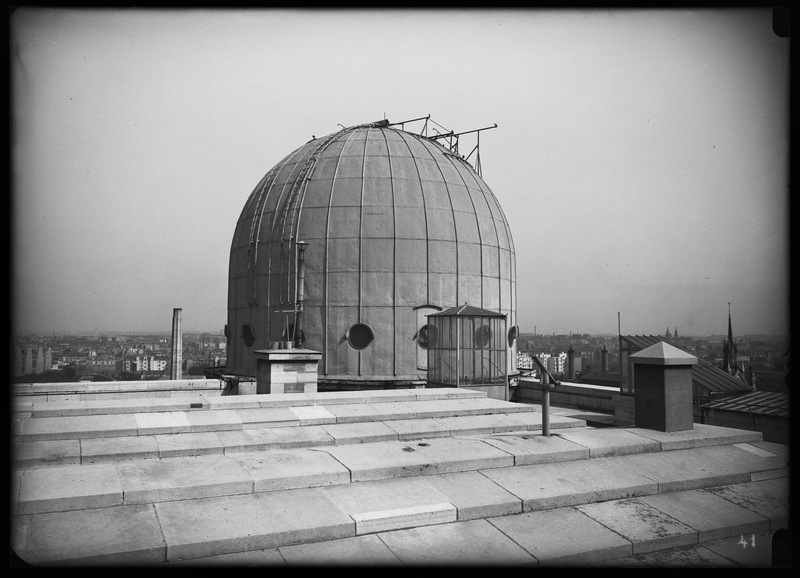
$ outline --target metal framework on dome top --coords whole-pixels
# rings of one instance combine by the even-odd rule
[[[448,129],[431,119],[430,114],[426,116],[392,123],[385,118],[362,126],[378,127],[399,126],[404,131],[406,124],[424,121],[422,127],[417,134],[431,141],[439,142],[453,154],[460,157],[467,162],[471,164],[478,175],[482,177],[480,154],[480,132],[486,130],[497,128],[498,124],[477,129],[459,132]],[[476,134],[476,143],[471,151],[465,156],[459,153],[459,137],[469,134]],[[429,129],[436,134],[431,135],[427,134]],[[469,160],[475,154],[474,162]]]

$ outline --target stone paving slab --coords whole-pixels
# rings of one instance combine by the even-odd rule
[[[166,434],[159,434],[153,437],[156,441],[160,458],[165,458],[186,457],[224,453],[225,448],[217,432],[200,432],[198,433]]]
[[[288,406],[278,408],[244,408],[231,410],[237,415],[242,424],[243,429],[253,428],[276,427],[287,427],[300,425],[300,421],[297,415],[290,410]]]
[[[602,457],[655,452],[661,451],[661,443],[620,428],[591,428],[581,429],[573,428],[557,432],[557,436],[589,449],[590,457]]]
[[[355,522],[357,535],[367,534],[395,529],[410,528],[415,528],[428,525],[455,522],[457,518],[457,510],[451,503],[443,502],[444,503],[422,505],[418,504],[401,508],[373,511],[351,515]]]
[[[577,508],[571,507],[525,513],[517,515],[487,520],[534,557],[540,566],[581,566],[611,559],[624,557],[632,554],[633,548],[631,541],[618,534]]]
[[[558,463],[549,463],[480,471],[487,477],[514,495],[523,500],[523,511],[529,511],[571,506],[598,501],[619,499],[626,497],[655,494],[658,490],[658,484],[652,479],[612,462],[610,458],[595,458],[591,460],[581,460]]]
[[[437,420],[432,418],[414,418],[416,419],[393,420],[384,421],[383,423],[397,433],[399,440],[411,440],[436,437],[445,437],[450,435],[450,429]]]
[[[351,471],[351,481],[359,481],[427,475],[438,473],[437,461],[417,451],[413,446],[414,442],[379,442],[367,444],[332,446],[325,450]]]
[[[695,489],[716,485],[736,484],[750,481],[750,473],[741,467],[712,458],[696,449],[685,449],[607,458],[625,468],[637,472],[650,479],[658,482],[659,493],[664,492]]]
[[[335,424],[323,426],[324,430],[333,437],[337,445],[399,440],[399,433],[383,422],[356,422],[354,423]]]
[[[189,559],[310,542],[355,536],[355,523],[352,518],[339,510],[322,488],[304,488],[279,492],[268,492],[226,497],[160,503],[155,506],[167,546],[167,561]]]
[[[288,428],[276,428],[271,430],[272,434],[279,443],[282,449],[332,445],[335,445],[335,439],[326,431],[324,426],[299,426]]]
[[[262,451],[269,449],[277,449],[281,447],[282,441],[277,438],[273,429],[268,428],[252,429],[245,428],[244,430],[238,431],[228,431],[214,432],[223,446],[225,454],[237,452]]]
[[[748,443],[738,443],[730,445],[706,446],[697,449],[698,451],[715,459],[749,471],[753,479],[762,479],[766,477],[781,477],[790,473],[790,467],[789,456],[779,453],[775,453],[765,448]]]
[[[75,438],[70,440],[54,440],[19,442],[12,445],[11,449],[13,466],[17,468],[27,468],[55,466],[81,463],[81,442]]]
[[[789,527],[790,521],[790,477],[783,478],[764,480],[740,484],[708,488],[708,492],[718,495],[733,503],[770,519],[770,531]]]
[[[487,468],[493,468],[510,467],[514,465],[514,456],[492,445],[486,443],[480,439],[470,438],[447,437],[428,440],[407,446],[437,464],[437,472],[441,474],[452,472],[469,471]]]
[[[150,460],[121,464],[116,467],[123,488],[125,504],[135,504],[181,500],[190,500],[208,497],[252,493],[254,485],[254,480],[236,459],[221,455],[212,455],[180,459]]]
[[[371,567],[382,566],[398,566],[401,562],[376,534],[369,534],[336,540],[306,544],[301,544],[290,546],[283,546],[277,549],[282,560],[291,565],[330,567],[343,566],[367,566]],[[236,560],[237,566],[247,561]]]
[[[229,411],[214,411],[188,412],[185,414],[191,426],[189,431],[196,432],[221,431],[239,430],[243,429],[243,423],[235,411],[227,410]]]
[[[688,449],[708,445],[753,442],[761,441],[764,435],[760,432],[734,429],[717,426],[712,426],[704,424],[694,423],[692,430],[673,432],[662,432],[654,430],[641,428],[625,428],[627,430],[660,442],[663,450]]]
[[[152,435],[159,434],[188,432],[192,431],[192,424],[187,416],[186,412],[155,412],[151,413],[132,414],[129,416],[119,416],[122,418],[132,417],[135,421],[138,435]]]
[[[514,464],[518,466],[541,463],[560,462],[581,459],[587,459],[591,456],[589,449],[557,435],[545,436],[533,432],[525,433],[515,432],[517,433],[503,433],[482,437],[484,441],[514,456]]]
[[[452,565],[466,567],[535,565],[535,559],[521,547],[486,520],[469,521],[385,532],[380,535],[381,539],[400,560],[402,564],[410,566],[427,566]]]
[[[128,436],[137,435],[139,427],[133,414],[128,415],[71,416],[62,417],[28,418],[12,423],[12,436],[19,436],[19,441],[59,440],[82,438]]]
[[[22,560],[32,565],[79,566],[108,565],[117,567],[129,565],[140,566],[162,562],[166,559],[166,547],[159,520],[152,504],[132,506],[118,506],[68,512],[63,512],[26,516],[20,522],[12,546]],[[121,545],[119,537],[124,537]]]
[[[369,402],[371,403],[339,405],[328,405],[324,406],[336,417],[336,423],[345,423],[369,421],[381,421],[399,419],[408,419],[417,417],[417,410],[404,402],[395,402],[379,403]],[[415,404],[429,402],[411,402]]]
[[[296,450],[292,451],[271,451],[241,454],[232,454],[254,481],[254,492],[283,490],[304,487],[312,487],[350,482],[350,471],[326,452],[317,450]]]
[[[110,438],[90,438],[80,440],[81,456],[81,463],[85,464],[94,463],[103,463],[139,459],[156,459],[160,457],[159,445],[154,436],[123,436]]]
[[[762,516],[706,490],[690,490],[673,494],[662,494],[637,498],[642,502],[649,505],[697,530],[699,534],[698,541],[701,543],[729,537],[769,531],[769,520]]]
[[[24,471],[19,480],[19,489],[15,506],[12,511],[19,514],[28,514],[107,507],[123,504],[123,486],[114,465],[73,465],[56,468],[37,468]]]
[[[633,543],[633,554],[648,552],[698,543],[698,532],[690,526],[662,512],[637,498],[627,499],[581,505],[576,508]]]
[[[447,500],[456,507],[459,521],[522,513],[522,501],[492,481],[481,473],[476,471],[471,471],[428,476],[424,479],[445,496]]]
[[[288,408],[292,413],[296,415],[299,421],[299,425],[313,425],[332,424],[336,423],[336,418],[329,410],[322,406],[296,406]]]

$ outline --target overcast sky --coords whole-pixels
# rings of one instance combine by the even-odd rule
[[[481,171],[507,215],[516,247],[519,328],[525,333],[617,333],[619,314],[623,334],[662,334],[667,327],[684,335],[725,334],[730,301],[735,335],[788,332],[789,40],[773,34],[771,10],[380,11],[106,10],[22,8],[10,15],[12,222],[12,320],[14,333],[84,331],[170,331],[173,307],[183,308],[183,329],[218,332],[226,325],[229,252],[236,221],[251,191],[272,166],[312,137],[385,117],[394,122],[425,116],[457,132],[498,124],[481,135]]]

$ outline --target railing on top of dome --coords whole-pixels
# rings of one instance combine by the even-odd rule
[[[444,140],[445,146],[451,153],[461,158],[469,164],[473,153],[475,156],[474,162],[471,164],[478,175],[482,177],[482,173],[480,155],[480,132],[486,130],[497,128],[497,122],[490,126],[456,133],[455,131],[448,129],[432,120],[428,114],[427,116],[394,123],[389,123],[385,126],[395,126],[400,125],[401,129],[405,130],[405,124],[425,120],[423,127],[418,134],[427,140],[434,141]],[[466,156],[459,154],[459,137],[464,135],[476,133],[476,144]],[[428,127],[429,123],[437,126],[445,132],[440,132],[436,127],[430,127],[437,134],[430,136],[428,134]]]

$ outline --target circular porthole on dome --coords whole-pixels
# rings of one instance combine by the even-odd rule
[[[374,333],[370,326],[362,323],[357,323],[350,327],[347,333],[347,340],[350,346],[357,350],[364,350],[374,339]]]
[[[477,348],[484,348],[488,346],[491,338],[492,333],[490,327],[487,325],[482,325],[475,330],[474,335],[474,346]]]
[[[436,332],[436,328],[430,324],[424,324],[419,330],[417,334],[417,344],[423,349],[427,350],[431,346],[435,344]]]
[[[518,336],[518,326],[514,326],[509,329],[508,334],[508,343],[509,347],[512,347]]]
[[[243,340],[247,347],[251,347],[255,341],[255,333],[252,326],[248,323],[242,325],[241,330],[241,336]]]

